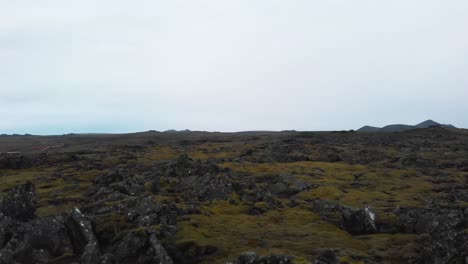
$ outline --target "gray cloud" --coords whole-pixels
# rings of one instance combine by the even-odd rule
[[[2,116],[1,132],[60,133],[73,132],[120,132],[153,129],[185,128],[207,130],[293,129],[310,130],[349,129],[365,124],[382,125],[389,123],[415,123],[428,118],[468,128],[468,106],[465,102],[468,97],[468,19],[464,13],[468,6],[467,1],[373,1],[367,0],[351,1],[228,1],[207,0],[195,1],[93,1],[24,0],[0,2],[0,112]]]

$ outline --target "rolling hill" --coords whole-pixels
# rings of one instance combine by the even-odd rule
[[[370,126],[366,125],[356,131],[358,132],[399,132],[422,128],[427,128],[431,127],[438,126],[446,128],[456,128],[456,127],[450,124],[441,124],[432,120],[427,120],[425,121],[415,125],[397,124],[393,124],[382,127],[382,128]]]

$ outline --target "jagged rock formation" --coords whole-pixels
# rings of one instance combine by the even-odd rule
[[[29,182],[15,188],[1,201],[0,214],[0,264],[21,263],[67,263],[78,262],[84,264],[111,263],[154,263],[169,264],[173,263],[154,233],[145,231],[129,232],[115,243],[112,249],[107,249],[105,254],[101,255],[100,245],[93,230],[90,220],[76,208],[68,214],[53,217],[41,218],[35,218],[34,214],[37,201],[34,185]]]
[[[425,263],[462,263],[467,260],[468,256],[468,236],[467,232],[468,224],[468,209],[463,210],[434,208],[427,209],[411,208],[399,208],[394,212],[400,216],[400,224],[405,232],[412,232],[422,234],[427,234],[422,240],[422,261]]]
[[[343,221],[343,225],[345,230],[354,235],[367,234],[376,233],[377,229],[375,222],[376,218],[376,215],[372,208],[367,206],[365,208],[354,211],[348,208],[344,208],[342,211]]]
[[[0,217],[10,217],[15,220],[24,221],[30,220],[35,218],[35,214],[37,203],[37,197],[35,191],[34,185],[29,181],[22,185],[21,185],[13,189],[0,203]]]
[[[293,258],[289,256],[274,255],[268,256],[259,256],[254,252],[248,252],[238,257],[234,262],[228,264],[292,264],[293,262]]]

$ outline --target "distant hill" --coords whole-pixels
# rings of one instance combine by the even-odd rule
[[[193,131],[187,129],[183,130],[177,130],[172,129],[164,131],[164,133],[181,133],[184,132],[182,133],[191,132]]]
[[[438,126],[446,128],[456,128],[456,127],[450,124],[441,124],[432,120],[427,120],[425,121],[415,125],[397,124],[388,125],[381,128],[377,127],[369,126],[366,125],[356,131],[359,132],[399,132],[406,131],[414,129],[423,128],[427,128],[431,127]]]
[[[394,124],[392,125],[388,125],[378,130],[378,132],[392,132],[405,131],[417,128],[414,126],[402,124]]]
[[[356,131],[361,132],[376,132],[380,130],[380,128],[379,127],[367,126],[368,125],[364,126],[358,130]]]

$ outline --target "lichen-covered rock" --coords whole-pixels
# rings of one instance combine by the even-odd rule
[[[320,215],[322,219],[326,221],[341,227],[342,225],[343,220],[342,213],[343,207],[338,204],[340,203],[319,199],[315,199],[311,201],[311,206],[313,207],[313,211]]]
[[[154,201],[153,197],[149,196],[148,197],[132,199],[120,205],[126,207],[121,209],[126,212],[128,220],[140,226],[150,226],[159,224],[164,225],[176,225],[176,218],[179,212],[176,206],[172,204],[165,204]]]
[[[18,186],[11,190],[4,198],[0,203],[0,217],[4,216],[8,216],[16,220],[23,221],[27,221],[35,218],[35,213],[38,200],[36,195],[35,188],[34,184],[28,181],[24,184]]]
[[[32,159],[30,157],[24,156],[14,156],[12,157],[0,157],[0,169],[22,169],[31,167],[34,163]]]
[[[144,187],[143,182],[136,178],[128,169],[129,168],[120,167],[117,169],[111,169],[108,173],[100,175],[94,181],[96,186],[88,192],[94,196],[101,196],[98,198],[102,198],[103,192],[116,192],[132,196],[136,196],[143,192],[144,192]]]
[[[464,263],[468,258],[468,236],[466,232],[468,225],[468,213],[461,210],[451,209],[443,209],[435,207],[433,208],[396,208],[395,213],[400,216],[400,224],[403,231],[421,234],[426,234],[421,241],[421,258],[424,263],[432,264],[447,263]]]
[[[354,211],[352,209],[344,207],[342,211],[343,225],[345,230],[354,235],[369,234],[374,233],[378,230],[375,223],[376,215],[370,206],[366,206],[365,208]]]
[[[74,256],[73,248],[64,223],[64,218],[59,216],[33,220],[29,222],[10,222],[7,232],[5,234],[6,238],[0,250],[0,263],[46,263],[52,259],[63,256]]]
[[[293,262],[293,257],[280,255],[260,256],[253,252],[248,252],[238,257],[235,261],[231,263],[226,263],[229,264],[292,264]]]
[[[144,192],[144,188],[143,184],[139,183],[133,178],[128,178],[116,183],[111,184],[110,186],[115,190],[121,193],[132,196],[136,196]]]
[[[232,184],[222,176],[219,176],[208,174],[204,175],[198,176],[190,176],[180,179],[180,180],[177,186],[177,191],[183,192],[183,196],[189,199],[195,198],[201,201],[218,200],[223,200],[227,199],[229,195],[232,191]]]
[[[296,178],[289,174],[280,174],[271,179],[267,187],[271,194],[278,197],[283,198],[290,197],[302,191],[305,191],[313,187],[313,184],[300,180],[296,179]]]
[[[166,169],[166,176],[173,177],[185,177],[194,175],[199,176],[207,174],[216,174],[220,172],[226,172],[227,170],[219,167],[215,164],[211,162],[207,162],[195,161],[191,159],[188,155],[185,154],[180,156],[176,161],[169,164]]]
[[[91,264],[99,262],[99,256],[100,254],[98,242],[93,232],[92,226],[88,219],[79,211],[76,207],[70,214],[67,219],[65,224],[71,241],[73,245],[75,255],[81,255],[80,259],[82,264]]]
[[[172,264],[173,262],[163,246],[161,244],[154,233],[150,233],[149,238],[149,248],[147,253],[151,255],[155,256],[155,260],[160,262],[156,262],[154,263],[165,264]]]
[[[177,160],[166,167],[166,176],[175,178],[176,182],[175,188],[179,192],[181,192],[186,199],[196,199],[202,201],[217,200],[226,200],[232,191],[232,183],[227,178],[227,169],[222,169],[215,164],[209,161],[207,162],[195,161],[191,159],[186,155],[181,155]]]
[[[106,186],[112,184],[112,183],[122,181],[124,178],[123,173],[124,175],[124,170],[120,168],[121,169],[113,169],[108,172],[109,173],[103,174],[98,176],[94,181],[97,186]]]
[[[124,263],[147,264],[153,263],[164,264],[171,264],[173,263],[171,259],[154,234],[148,233],[144,230],[138,230],[125,233],[119,242],[118,241],[114,247],[113,251],[116,257],[118,263]]]
[[[329,249],[324,249],[326,250],[321,250],[319,253],[319,255],[314,262],[314,264],[339,264],[340,262],[336,254],[333,250]]]
[[[99,264],[117,264],[118,262],[114,254],[110,253],[105,253],[107,254],[102,255],[100,259]]]

